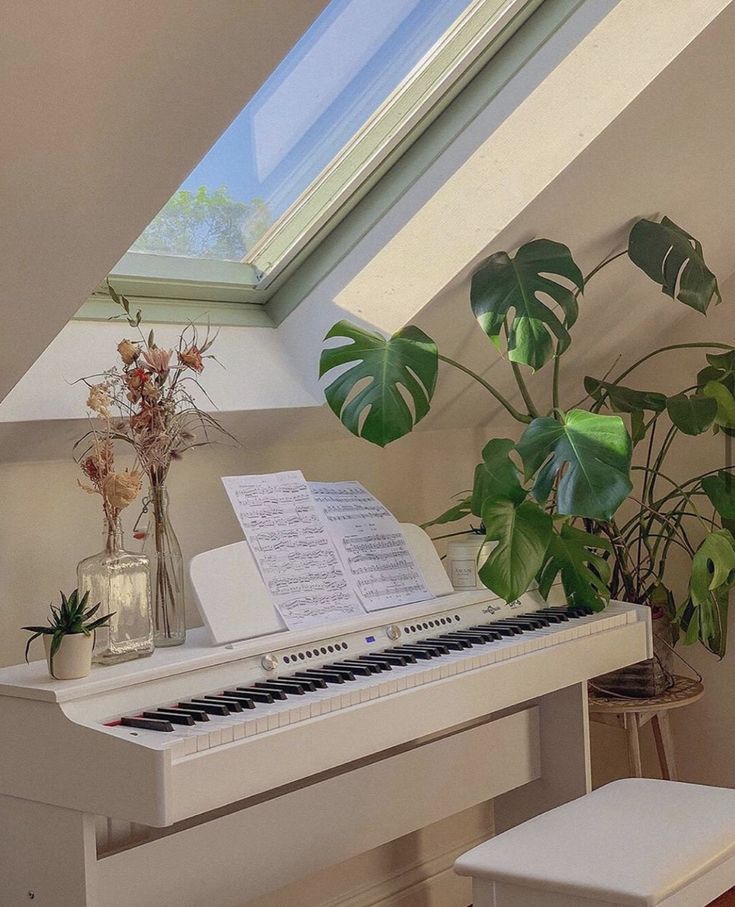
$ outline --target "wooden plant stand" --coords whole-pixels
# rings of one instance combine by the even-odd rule
[[[622,728],[626,731],[630,773],[632,777],[642,778],[642,770],[639,735],[640,728],[650,722],[653,732],[662,775],[665,780],[678,780],[676,763],[669,720],[669,711],[694,703],[703,697],[704,691],[703,683],[681,676],[676,676],[673,687],[660,696],[644,699],[629,699],[590,693],[589,702],[590,719],[599,723]]]

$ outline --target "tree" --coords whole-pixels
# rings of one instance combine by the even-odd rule
[[[223,186],[211,191],[205,186],[201,186],[195,192],[183,189],[177,191],[133,245],[131,250],[170,255],[227,260],[241,260],[270,226],[271,216],[265,201],[256,197],[248,202],[240,202],[231,197],[227,188]]]

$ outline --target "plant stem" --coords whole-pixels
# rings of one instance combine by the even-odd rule
[[[559,392],[560,368],[560,360],[559,345],[557,345],[557,349],[554,358],[552,388],[552,409],[557,412],[560,409]]]
[[[532,418],[530,414],[523,414],[512,405],[500,392],[481,377],[470,369],[449,357],[438,353],[438,359],[458,369],[474,379],[492,394],[492,395],[506,410],[515,420],[525,424],[529,424]]]
[[[511,367],[520,392],[531,416],[537,418],[540,414],[531,396],[521,372],[519,365],[515,362],[511,362]]]
[[[613,383],[619,382],[641,365],[652,358],[662,353],[679,349],[712,348],[721,349],[731,351],[735,349],[731,344],[712,342],[693,342],[687,343],[673,344],[659,348],[649,353],[634,363],[620,374]]]
[[[600,271],[609,264],[622,256],[626,255],[628,251],[627,246],[626,248],[613,254],[596,265],[584,278],[584,286]]]

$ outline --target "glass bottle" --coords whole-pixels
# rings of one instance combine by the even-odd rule
[[[124,548],[120,516],[112,521],[105,519],[103,530],[103,551],[81,561],[77,569],[78,586],[82,593],[88,590],[90,604],[102,603],[96,616],[113,613],[109,626],[103,626],[96,631],[93,662],[103,664],[111,664],[150,655],[154,650],[150,590],[150,572],[148,559],[144,554],[128,552]]]
[[[150,484],[148,507],[150,515],[143,550],[150,562],[152,608],[155,646],[160,647],[182,645],[186,639],[184,569],[181,548],[169,518],[169,498],[164,482]]]

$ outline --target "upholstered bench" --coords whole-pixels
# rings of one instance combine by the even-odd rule
[[[735,884],[735,790],[659,780],[627,779],[610,784],[499,835],[457,859],[455,871],[473,878],[473,907],[599,907],[610,904],[643,907],[703,907]]]

